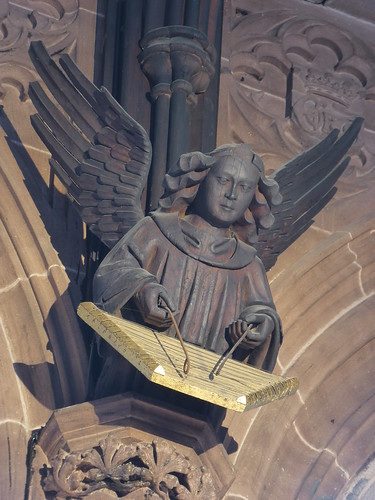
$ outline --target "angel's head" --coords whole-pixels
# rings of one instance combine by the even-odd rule
[[[175,168],[166,175],[165,182],[165,191],[163,197],[160,201],[160,206],[163,211],[197,214],[215,227],[230,228],[242,239],[249,242],[256,241],[258,227],[267,228],[273,224],[274,219],[271,213],[271,206],[279,204],[281,200],[278,185],[275,181],[266,178],[262,161],[245,143],[238,145],[224,145],[207,154],[196,152],[182,155]]]

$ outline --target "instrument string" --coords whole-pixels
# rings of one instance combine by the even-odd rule
[[[218,376],[226,362],[231,356],[235,350],[245,338],[247,334],[252,330],[250,329],[254,326],[253,324],[249,324],[245,331],[232,347],[227,353],[220,364],[215,373],[216,376]]]
[[[176,332],[178,338],[185,355],[185,359],[184,363],[183,370],[186,375],[189,373],[190,367],[190,359],[187,351],[182,337],[178,326],[176,321],[171,310],[166,304],[162,302],[162,298],[160,296],[160,307],[161,307],[166,310],[170,317]]]

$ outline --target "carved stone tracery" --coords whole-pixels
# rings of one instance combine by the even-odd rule
[[[329,104],[332,108],[324,126],[308,126],[306,132],[313,133],[317,137],[333,128],[337,122],[342,123],[344,116],[351,117],[363,113],[365,100],[374,107],[373,94],[375,81],[374,58],[373,51],[354,35],[327,22],[296,16],[289,10],[269,12],[260,18],[258,14],[246,16],[232,31],[233,39],[238,40],[231,46],[228,63],[232,77],[236,83],[234,92],[247,103],[247,108],[254,107],[257,112],[277,121],[282,121],[290,114],[285,108],[285,96],[291,91],[292,121],[299,125],[298,121],[302,119],[302,109],[294,109],[302,96],[315,99],[316,105],[324,108]],[[285,135],[283,139],[285,145],[293,153],[294,147]],[[273,145],[265,130],[264,139],[268,147]],[[262,98],[267,91],[267,99]],[[310,142],[314,142],[314,138],[309,138]],[[232,94],[233,101],[236,95]]]
[[[99,445],[84,451],[67,452],[61,449],[56,457],[51,460],[52,467],[48,469],[47,476],[44,482],[44,488],[46,492],[56,492],[56,498],[75,498],[90,497],[100,490],[104,496],[109,496],[109,492],[115,492],[114,498],[165,499],[174,498],[183,500],[192,499],[214,500],[215,496],[211,475],[202,467],[198,467],[191,464],[189,459],[180,454],[164,440],[156,440],[151,443],[139,442],[124,443],[110,433],[105,440],[100,441]]]
[[[359,38],[346,26],[332,23],[327,11],[326,19],[315,17],[306,12],[300,15],[295,9],[276,9],[276,1],[270,4],[267,11],[237,12],[231,21],[231,45],[223,45],[221,107],[222,124],[219,128],[219,142],[237,142],[242,141],[250,143],[262,157],[267,169],[274,169],[305,148],[310,147],[334,128],[343,129],[357,116],[365,116],[364,128],[352,151],[352,161],[339,182],[339,192],[334,203],[338,205],[341,197],[357,197],[367,190],[370,183],[375,177],[374,164],[375,151],[372,138],[375,109],[375,64],[374,47]],[[352,220],[350,213],[345,213],[346,222]],[[367,206],[359,209],[361,213],[367,213]],[[340,219],[339,208],[336,218]]]
[[[77,20],[79,12],[79,0],[43,0],[36,2],[28,0],[10,2],[6,0],[0,7],[0,101],[4,96],[8,85],[18,90],[21,101],[27,100],[27,87],[30,80],[39,79],[27,56],[27,46],[30,40],[41,38],[54,53],[64,49],[71,52],[76,44],[78,26]]]
[[[17,2],[10,2],[6,0],[5,5],[0,8],[0,24],[1,28],[0,47],[1,52],[17,48],[23,45],[29,37],[38,34],[49,34],[50,36],[65,35],[66,38],[70,33],[69,28],[77,19],[79,8],[79,0],[67,0],[63,1],[55,0],[41,0],[36,3],[31,0],[25,0]]]

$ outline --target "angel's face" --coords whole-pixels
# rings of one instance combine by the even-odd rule
[[[255,166],[244,161],[239,158],[228,157],[219,158],[217,163],[214,165],[200,187],[194,204],[196,213],[206,220],[212,225],[216,227],[228,228],[242,217],[252,201],[259,178],[259,171]]]

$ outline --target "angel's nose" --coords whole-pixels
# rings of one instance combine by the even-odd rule
[[[235,187],[234,185],[228,189],[227,193],[225,193],[225,197],[229,199],[229,200],[233,200],[237,199],[237,196]]]

